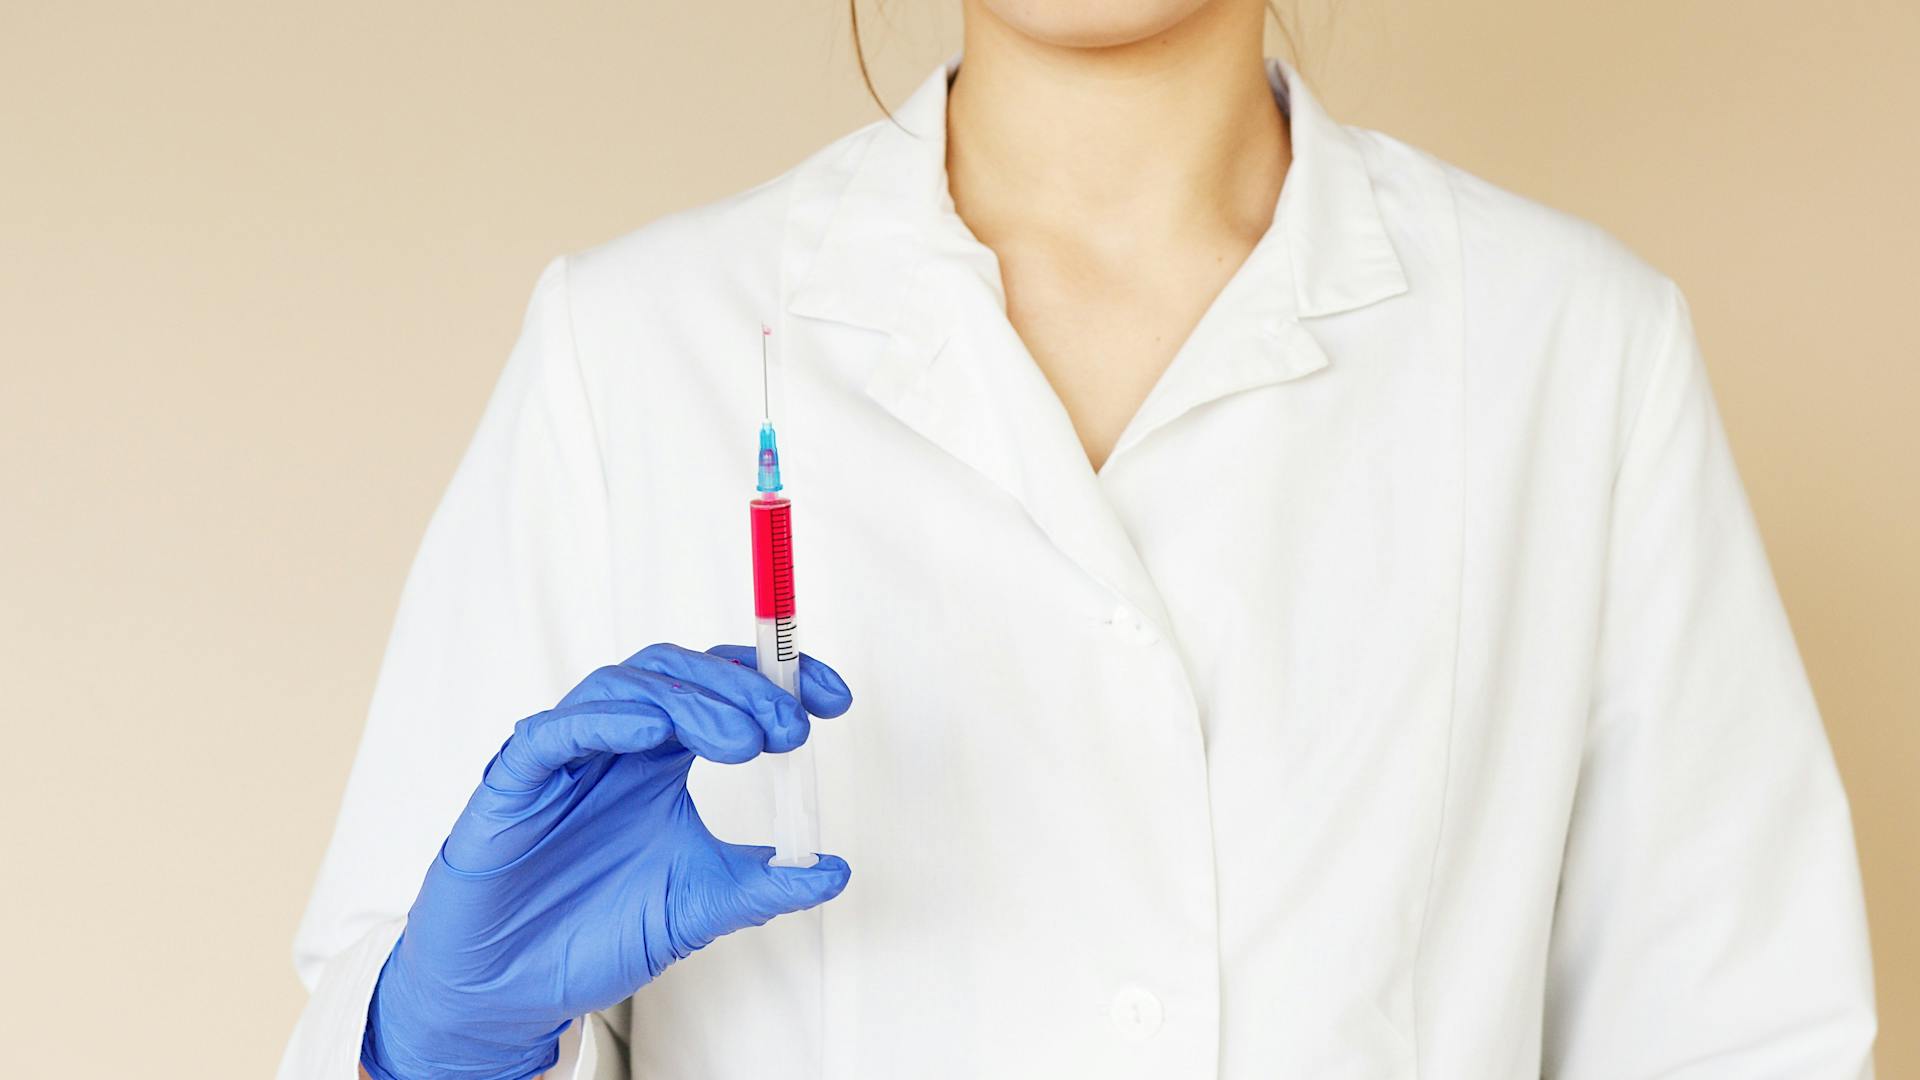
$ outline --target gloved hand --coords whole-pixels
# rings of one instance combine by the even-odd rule
[[[496,754],[425,877],[404,931],[381,972],[369,1013],[360,1061],[375,1080],[457,1077],[491,1080],[528,1078],[555,1064],[558,1038],[571,1018],[616,1004],[659,975],[667,966],[724,934],[823,903],[844,889],[850,872],[844,860],[825,854],[810,868],[769,867],[770,848],[721,843],[707,831],[688,794],[686,780],[695,756],[731,764],[800,746],[810,732],[807,713],[834,718],[850,708],[851,693],[835,671],[803,656],[799,679],[805,707],[754,670],[751,647],[720,646],[706,653],[655,644],[622,664],[595,671],[553,709],[522,721]]]

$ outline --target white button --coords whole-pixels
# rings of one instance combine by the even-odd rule
[[[1116,606],[1108,621],[1118,630],[1129,635],[1140,644],[1150,646],[1156,644],[1160,639],[1157,631],[1150,622],[1143,618],[1129,607],[1123,604]]]
[[[1152,1036],[1161,1026],[1164,1014],[1161,1003],[1156,996],[1141,987],[1129,985],[1121,988],[1116,994],[1110,1007],[1110,1017],[1123,1034],[1130,1039],[1144,1040]]]

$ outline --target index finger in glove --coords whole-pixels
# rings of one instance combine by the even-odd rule
[[[799,680],[802,703],[809,714],[832,719],[844,714],[852,705],[852,694],[846,683],[833,668],[803,652],[799,659]],[[722,644],[709,648],[708,653],[750,670],[756,670],[757,652],[753,646]]]
[[[763,749],[785,753],[805,742],[811,727],[800,702],[754,670],[721,656],[670,645],[655,645],[639,652],[621,666],[699,687],[702,691],[725,700],[752,716],[763,732]]]
[[[540,787],[552,774],[569,765],[597,755],[639,752],[657,747],[675,732],[671,714],[654,702],[642,700],[597,700],[564,705],[521,721],[497,755],[493,766],[487,771],[485,783],[502,791],[528,791]]]

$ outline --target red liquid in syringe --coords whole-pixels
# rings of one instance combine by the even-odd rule
[[[769,625],[776,662],[796,662],[798,657],[795,612],[795,597],[790,500],[779,496],[762,496],[751,501],[752,551],[756,621]],[[768,637],[763,631],[762,642]]]

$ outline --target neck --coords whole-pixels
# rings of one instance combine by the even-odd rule
[[[1267,80],[1262,52],[1264,7],[1254,0],[1212,0],[1166,31],[1130,44],[1092,48],[1048,44],[1022,34],[995,17],[979,0],[965,0],[964,58],[948,103],[948,174],[956,209],[982,239],[1012,230],[1120,230],[1138,240],[1220,226],[1256,236],[1268,226],[1289,160],[1288,132]]]

